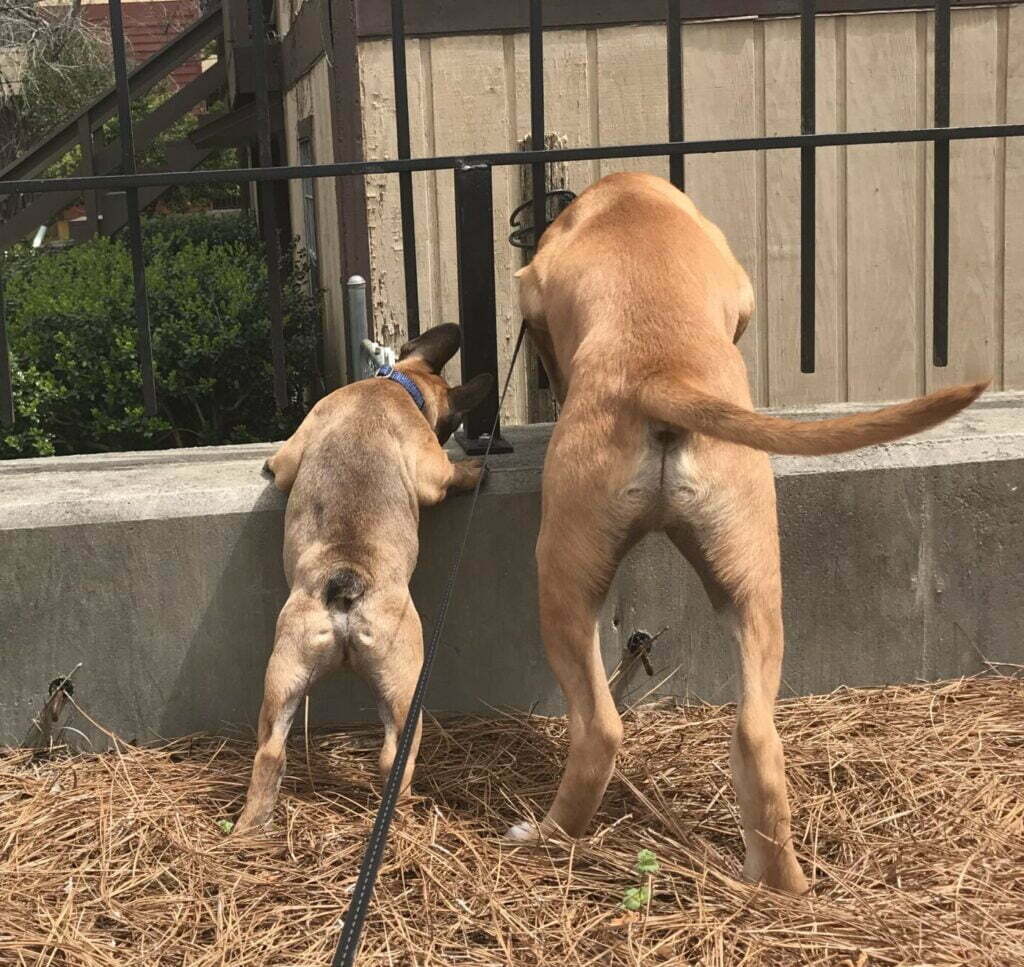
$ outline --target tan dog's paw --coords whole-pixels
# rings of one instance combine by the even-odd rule
[[[538,825],[532,821],[527,820],[516,824],[509,828],[503,837],[507,841],[522,844],[530,844],[540,842],[542,837],[541,831]]]
[[[462,490],[473,490],[481,479],[486,477],[487,470],[481,458],[472,458],[467,460],[453,461],[454,473],[453,487]]]

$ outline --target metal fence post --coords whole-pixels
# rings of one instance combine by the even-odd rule
[[[454,175],[459,312],[462,335],[461,365],[463,382],[481,373],[492,373],[496,380],[485,401],[468,414],[458,440],[467,454],[482,454],[486,450],[491,427],[495,425],[495,435],[490,453],[511,453],[512,447],[501,438],[500,423],[494,424],[498,411],[498,369],[491,166],[482,164],[457,166]]]
[[[284,409],[288,404],[282,295],[281,252],[272,182],[262,181],[258,184],[259,218],[264,242],[268,284],[267,293],[271,332],[275,399],[278,409]],[[266,74],[266,27],[262,0],[249,0],[251,34],[255,64],[254,75],[254,94],[257,105],[257,135],[260,167],[273,167],[268,80]]]
[[[6,322],[5,284],[4,279],[5,275],[4,262],[6,258],[6,253],[0,249],[0,423],[6,426],[13,426],[15,415],[13,397],[12,372]]]
[[[667,0],[666,24],[667,28],[668,140],[674,142],[684,140],[683,69],[682,28],[680,0]],[[670,180],[674,186],[681,190],[685,190],[684,155],[674,154],[669,157]]]
[[[127,187],[125,191],[126,207],[134,286],[134,302],[137,331],[137,350],[140,362],[143,394],[146,413],[151,416],[156,415],[157,407],[146,286],[138,187]],[[121,0],[110,0],[109,9],[111,36],[117,94],[119,126],[123,174],[132,175],[136,170]]]
[[[934,142],[933,255],[933,365],[944,368],[948,363],[948,299],[949,277],[949,212],[950,144],[948,140],[938,139]],[[950,42],[950,0],[939,0],[935,6],[934,66],[935,76],[935,125],[938,129],[950,125],[950,81],[951,65]]]
[[[815,369],[816,255],[816,159],[814,147],[802,147],[800,151],[801,199],[801,289],[800,368],[803,373],[813,373]],[[815,0],[803,0],[801,22],[801,134],[815,134],[816,126]]]
[[[402,228],[403,264],[405,280],[406,313],[408,338],[412,339],[420,334],[417,257],[416,252],[414,195],[411,171],[399,172],[400,204]],[[404,0],[391,0],[393,77],[395,105],[396,135],[398,158],[405,159],[411,157],[411,150],[404,24]]]

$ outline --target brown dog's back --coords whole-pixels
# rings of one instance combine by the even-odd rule
[[[556,374],[556,383],[592,397],[611,394],[655,423],[667,424],[768,452],[801,455],[824,455],[892,441],[937,425],[973,402],[988,385],[987,381],[943,389],[895,406],[823,421],[792,421],[754,412],[748,393],[742,359],[735,346],[753,311],[753,289],[719,229],[700,214],[690,199],[663,180],[643,173],[607,176],[579,197],[550,227],[533,262],[519,273],[524,312],[529,318],[531,303],[542,303],[553,343],[550,354],[582,377],[574,380],[572,371]]]

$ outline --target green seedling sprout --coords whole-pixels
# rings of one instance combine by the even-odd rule
[[[641,875],[652,875],[656,873],[660,870],[660,865],[657,860],[655,855],[650,849],[642,849],[638,852],[635,867],[636,872]]]
[[[224,834],[230,834],[234,827],[234,823],[231,821],[226,819],[222,819],[217,821],[216,825],[219,827]]]
[[[644,880],[637,886],[628,888],[625,892],[621,904],[621,908],[630,912],[637,912],[649,905],[651,897],[651,877],[661,869],[654,853],[650,850],[645,848],[638,852],[634,870]]]

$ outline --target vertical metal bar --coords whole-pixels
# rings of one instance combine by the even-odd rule
[[[498,374],[492,182],[490,166],[479,164],[457,166],[454,175],[459,311],[462,333],[461,364],[463,382],[481,373]],[[487,399],[466,416],[464,437],[460,434],[459,442],[468,454],[483,453],[487,445],[487,438],[498,411],[498,387],[496,378]],[[512,448],[501,439],[499,422],[491,452],[510,452]]]
[[[933,214],[934,236],[933,265],[933,363],[937,368],[948,365],[948,296],[949,274],[949,196],[950,146],[948,140],[937,140],[934,144],[934,177]],[[935,8],[935,81],[935,127],[948,127],[950,123],[950,0],[937,0]]]
[[[88,112],[80,118],[78,126],[78,136],[82,151],[81,171],[85,175],[90,176],[96,174],[95,165],[95,154],[91,123]],[[87,232],[89,238],[94,238],[99,234],[98,217],[98,193],[94,191],[85,191],[84,196]]]
[[[813,373],[815,369],[815,311],[816,181],[815,148],[805,146],[801,152],[801,289],[800,369],[804,373]],[[801,16],[801,134],[815,134],[816,122],[815,100],[816,96],[815,5],[814,0],[803,0]]]
[[[148,415],[155,415],[157,411],[150,328],[148,310],[138,193],[138,188],[127,188],[125,194],[134,287],[134,304],[137,329],[137,350],[140,362],[145,410]],[[112,47],[117,94],[119,125],[123,174],[134,174],[136,170],[125,45],[121,0],[109,0],[109,10]]]
[[[682,24],[680,10],[680,0],[667,0],[667,70],[668,92],[668,135],[670,141],[682,141],[684,137],[683,94],[682,86],[683,78]],[[684,155],[671,155],[669,161],[671,183],[681,190],[685,190]]]
[[[413,338],[420,334],[420,324],[415,229],[415,215],[412,172],[400,172],[399,178],[407,324],[409,338]],[[393,72],[398,158],[403,159],[411,157],[406,58],[405,53],[404,0],[391,0]]]
[[[543,0],[530,0],[530,91],[531,113],[531,149],[543,150],[545,143],[545,121],[543,43]],[[546,183],[546,172],[544,163],[531,164],[531,185],[533,205],[534,247],[535,251],[547,224]]]
[[[15,416],[14,407],[11,364],[6,323],[5,282],[4,262],[6,258],[6,253],[0,249],[0,423],[6,426],[13,425]]]
[[[288,404],[281,283],[281,257],[273,183],[261,181],[258,186],[259,214],[267,266],[268,290],[268,306],[271,328],[271,343],[274,373],[274,394],[277,407],[281,410]],[[266,73],[266,27],[262,0],[250,0],[249,6],[254,58],[254,92],[257,105],[257,132],[259,161],[260,167],[269,167],[273,164],[271,138],[268,83]]]

